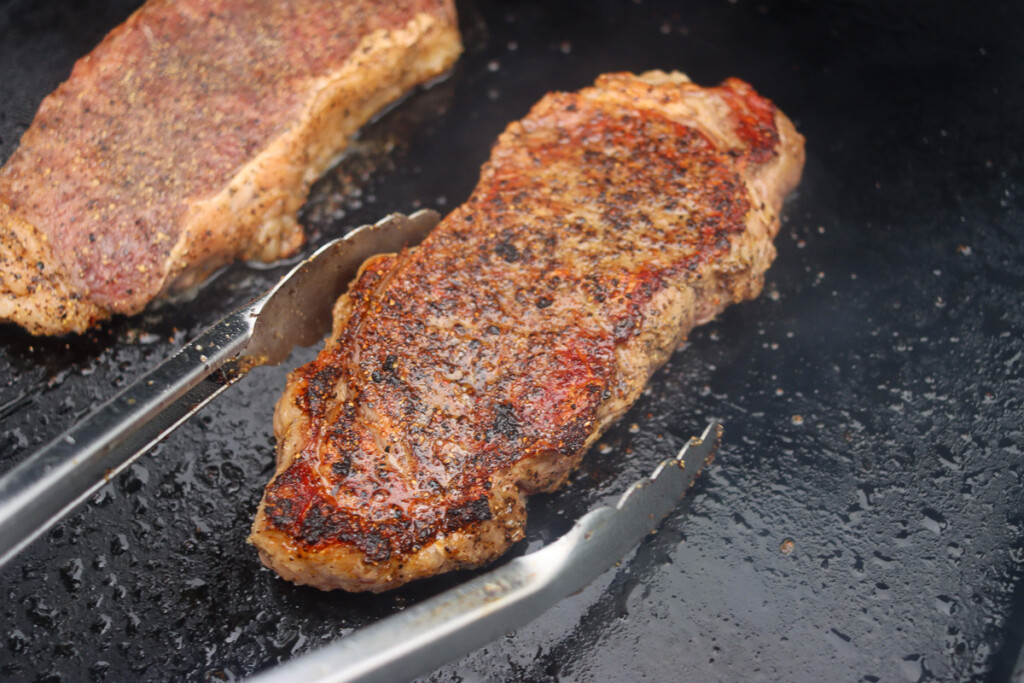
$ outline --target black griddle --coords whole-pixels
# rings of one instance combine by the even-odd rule
[[[1024,639],[1024,164],[1024,49],[1018,35],[1024,13],[1015,3],[812,2],[480,2],[460,6],[468,51],[447,81],[413,95],[365,130],[353,153],[316,188],[303,216],[314,246],[392,211],[453,207],[468,195],[496,135],[549,89],[579,89],[607,70],[681,69],[703,85],[734,75],[746,79],[789,114],[809,140],[805,180],[788,205],[764,294],[698,331],[654,379],[647,394],[587,457],[568,489],[531,500],[528,537],[512,551],[518,555],[552,541],[589,508],[622,491],[712,418],[727,426],[722,452],[689,501],[625,562],[521,630],[432,674],[435,681],[804,680],[1006,680]],[[329,594],[284,583],[262,567],[244,539],[274,458],[270,416],[288,368],[258,369],[0,572],[0,678],[7,680],[233,680],[251,675],[464,581],[469,572],[440,577],[381,596]],[[12,326],[0,326],[0,472],[5,471],[224,314],[270,286],[288,268],[238,264],[195,292],[77,338],[36,340]],[[134,8],[136,2],[21,2],[0,5],[0,160],[9,156],[43,96],[67,76],[73,63]],[[295,354],[293,366],[313,357],[312,348]]]

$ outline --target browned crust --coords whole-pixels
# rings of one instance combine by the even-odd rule
[[[261,9],[242,0],[151,0],[77,63],[70,79],[45,99],[19,147],[0,172],[0,264],[8,276],[0,280],[0,321],[14,321],[37,335],[79,332],[114,313],[132,314],[169,289],[190,286],[233,258],[276,259],[294,252],[304,241],[295,217],[313,181],[333,162],[351,135],[373,115],[410,88],[445,72],[462,50],[451,0],[405,0],[395,3],[356,2],[318,6],[319,0],[273,3]],[[44,264],[45,278],[34,271],[37,262]]]
[[[71,331],[80,332],[109,317],[109,312],[85,300],[70,286],[65,271],[53,258],[49,242],[34,226],[12,214],[7,204],[0,202],[0,322],[11,321],[20,324],[34,334],[60,334]]]
[[[699,88],[682,75],[655,72],[639,76],[612,73],[580,93],[551,93],[501,135],[470,199],[450,214],[417,250],[372,259],[337,305],[334,333],[317,359],[293,372],[275,413],[279,468],[264,495],[251,537],[264,562],[289,580],[328,589],[383,591],[415,578],[490,561],[523,535],[522,495],[561,487],[588,447],[637,399],[647,380],[694,327],[733,303],[758,294],[771,259],[782,199],[797,184],[803,164],[803,140],[784,116],[743,82],[731,79],[718,88]]]
[[[308,195],[310,186],[334,161],[360,127],[411,88],[448,70],[462,49],[456,25],[421,12],[399,30],[378,30],[363,39],[343,68],[322,78],[322,85],[314,89],[304,107],[300,122],[275,139],[258,157],[244,166],[218,195],[191,205],[184,222],[187,227],[172,250],[164,288],[189,286],[219,266],[237,257],[271,261],[294,252],[305,240],[295,217]],[[222,231],[211,238],[205,226],[222,225]]]

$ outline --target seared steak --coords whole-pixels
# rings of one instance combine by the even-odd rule
[[[773,254],[781,201],[799,182],[803,164],[803,140],[786,117],[744,82],[732,78],[715,88],[699,88],[682,75],[653,72],[639,76],[612,73],[581,92],[549,94],[501,136],[469,201],[452,212],[417,249],[371,259],[336,305],[334,331],[316,360],[293,372],[276,410],[277,472],[265,492],[251,535],[264,563],[289,580],[326,589],[382,591],[417,578],[491,561],[524,535],[524,495],[559,488],[597,437],[637,399],[648,379],[697,325],[709,320],[729,304],[758,295]]]
[[[446,71],[461,50],[452,0],[351,1],[151,0],[77,63],[68,81],[45,99],[17,149],[0,172],[0,322],[13,321],[40,335],[79,332],[114,313],[135,314],[160,293],[192,284],[234,258],[273,260],[294,252],[304,239],[295,217],[312,183],[332,162],[358,127],[412,86]]]

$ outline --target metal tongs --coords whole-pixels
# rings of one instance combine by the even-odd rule
[[[280,364],[296,346],[312,346],[330,330],[333,303],[356,275],[361,264],[371,256],[419,243],[439,221],[438,213],[425,209],[408,217],[395,213],[373,225],[357,228],[344,237],[329,242],[297,266],[270,291],[225,317],[140,379],[0,479],[0,567],[136,459],[256,366]]]
[[[396,614],[362,628],[315,651],[292,660],[253,679],[254,683],[291,683],[295,681],[326,683],[385,683],[409,679],[427,673],[530,622],[561,599],[580,590],[622,558],[669,514],[706,464],[715,457],[723,429],[719,424],[709,424],[700,438],[692,438],[675,457],[662,461],[651,475],[632,484],[615,505],[596,508],[579,519],[572,529],[553,543]]]
[[[265,294],[220,321],[54,441],[0,478],[0,567],[188,418],[256,366],[280,364],[296,346],[309,346],[322,339],[331,327],[333,303],[368,257],[419,243],[440,220],[436,212],[424,209],[408,217],[397,213],[322,246]],[[276,669],[265,675],[269,680],[392,680],[424,673],[529,621],[562,597],[580,589],[621,558],[667,515],[717,449],[722,427],[712,424],[676,456],[663,462],[650,478],[635,483],[613,507],[603,507],[586,514],[564,537],[546,547]]]

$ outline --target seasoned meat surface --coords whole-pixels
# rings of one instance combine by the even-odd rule
[[[45,99],[17,149],[0,172],[0,322],[13,321],[40,335],[79,332],[114,313],[135,314],[160,293],[192,284],[234,258],[273,260],[294,252],[304,239],[295,217],[313,181],[333,162],[357,127],[410,88],[447,70],[461,50],[452,0],[349,1],[151,0],[77,63],[69,79]]]
[[[501,135],[470,199],[450,214],[418,248],[369,260],[336,307],[334,330],[317,359],[293,372],[276,410],[277,472],[265,491],[251,536],[264,562],[289,580],[326,589],[383,591],[420,577],[491,561],[524,535],[524,495],[559,488],[597,437],[637,399],[649,377],[681,343],[694,325],[708,321],[730,303],[757,296],[773,256],[781,200],[798,184],[803,164],[803,139],[780,111],[738,79],[701,89],[679,73],[652,72],[642,75],[610,74],[578,93],[551,93]]]

